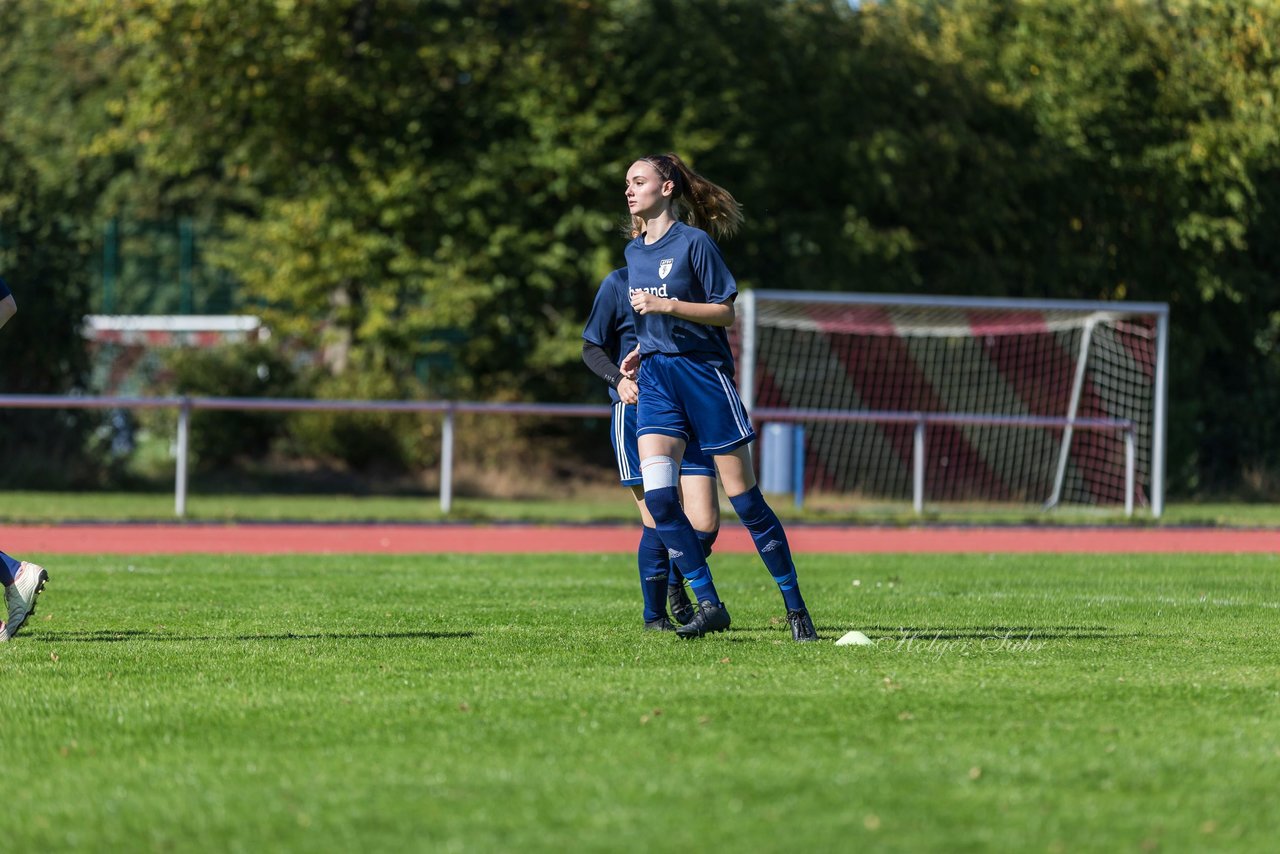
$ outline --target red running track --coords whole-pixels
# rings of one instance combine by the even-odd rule
[[[632,552],[638,535],[637,526],[588,526],[405,524],[400,525],[240,524],[102,524],[0,526],[0,548],[10,553],[111,554],[217,553],[228,554],[343,553],[479,553]],[[1101,528],[928,527],[916,528],[847,527],[789,525],[788,538],[795,553],[1280,553],[1280,530],[1185,528],[1149,529]],[[720,553],[750,553],[755,551],[744,529],[736,525],[724,527],[715,547]]]

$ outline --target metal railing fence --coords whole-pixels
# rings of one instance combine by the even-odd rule
[[[436,413],[442,415],[440,509],[446,516],[452,508],[455,420],[458,414],[522,415],[588,418],[610,418],[611,406],[603,404],[506,403],[446,401],[392,401],[170,396],[148,397],[32,395],[0,395],[0,409],[176,409],[178,414],[175,448],[175,516],[185,518],[188,492],[188,462],[191,413],[197,410],[248,411],[290,411]],[[751,412],[756,429],[762,434],[764,423],[830,421],[914,425],[912,464],[913,508],[917,514],[923,513],[925,484],[925,430],[932,425],[1000,426],[1026,429],[1045,428],[1122,433],[1125,445],[1125,514],[1132,517],[1136,482],[1136,426],[1130,421],[1117,419],[1014,416],[947,413],[757,408]]]
[[[1124,504],[1126,517],[1133,516],[1136,487],[1137,425],[1128,419],[1076,418],[1037,416],[1007,416],[987,414],[910,412],[895,411],[787,409],[761,407],[751,411],[752,420],[762,432],[763,424],[769,422],[844,422],[892,425],[913,425],[912,460],[911,466],[913,511],[918,515],[924,512],[926,456],[926,431],[931,426],[971,426],[1008,427],[1018,429],[1053,429],[1108,432],[1120,432],[1124,442]],[[1046,502],[1045,510],[1055,505],[1055,500]]]

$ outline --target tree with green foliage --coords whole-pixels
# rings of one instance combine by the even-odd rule
[[[83,95],[93,71],[74,56],[52,50],[66,30],[34,0],[17,0],[0,5],[0,269],[14,293],[19,315],[0,333],[0,364],[4,365],[2,388],[7,394],[69,394],[84,390],[89,365],[81,332],[91,273],[90,227],[104,170],[79,154],[73,128],[85,126]],[[11,484],[74,485],[96,477],[92,465],[83,455],[84,441],[96,417],[77,412],[26,410],[6,412],[0,431],[5,447],[22,450],[7,456],[0,481]]]
[[[1241,417],[1241,412],[1277,412],[1280,367],[1274,348],[1280,305],[1274,249],[1280,124],[1275,95],[1280,89],[1280,9],[1270,4],[1243,4],[1205,0],[1160,4],[1099,0],[1063,6],[1013,0],[998,3],[961,0],[877,9],[875,26],[891,28],[894,45],[912,44],[935,74],[962,81],[969,97],[922,93],[931,106],[974,105],[935,130],[913,119],[912,128],[926,159],[906,165],[907,179],[921,183],[891,214],[917,242],[910,258],[931,291],[1168,301],[1172,310],[1170,461],[1174,482],[1181,490],[1237,486],[1244,471],[1280,468],[1275,439],[1280,423],[1269,415]],[[995,138],[964,140],[953,157],[938,157],[927,143],[975,128]]]
[[[57,226],[84,246],[87,223],[121,215],[189,218],[217,239],[204,256],[235,279],[274,330],[321,352],[329,372],[315,393],[338,397],[363,384],[381,396],[593,400],[597,383],[578,364],[578,334],[597,282],[621,261],[622,173],[634,157],[672,149],[744,202],[747,226],[724,250],[744,287],[1170,301],[1173,321],[1170,470],[1175,489],[1264,488],[1280,467],[1279,293],[1273,240],[1280,197],[1276,109],[1280,8],[1263,2],[1098,0],[1061,4],[1022,0],[942,0],[849,4],[843,0],[316,0],[18,1],[6,6],[1,142],[14,152],[5,187],[32,176]],[[82,284],[91,251],[65,255]]]

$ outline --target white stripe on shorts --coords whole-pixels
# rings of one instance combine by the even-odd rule
[[[741,438],[749,435],[747,417],[736,389],[724,374],[717,368],[712,368],[719,379],[740,432]]]
[[[614,404],[615,413],[614,424],[614,435],[616,451],[616,459],[621,480],[632,478],[629,467],[629,460],[626,445],[625,408],[626,404],[620,401]]]

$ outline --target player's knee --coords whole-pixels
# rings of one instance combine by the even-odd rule
[[[691,494],[688,486],[683,488],[685,512],[694,528],[699,531],[711,531],[717,529],[720,523],[718,508],[713,497],[707,500],[696,493]],[[688,482],[682,481],[682,485]]]
[[[678,470],[674,458],[659,455],[646,458],[640,463],[645,492],[645,503],[656,524],[660,525],[677,519],[681,513],[677,485]]]

